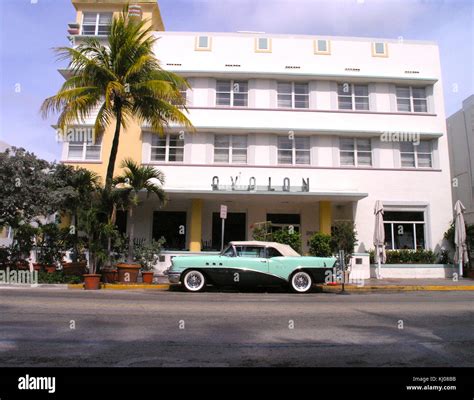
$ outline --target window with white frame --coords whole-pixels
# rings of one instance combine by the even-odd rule
[[[350,166],[361,167],[372,166],[372,156],[371,139],[359,138],[340,138],[340,166]]]
[[[422,87],[400,86],[396,86],[397,108],[398,112],[417,112],[424,113],[428,112],[427,103],[426,88]]]
[[[306,136],[278,136],[278,164],[299,165],[310,165],[310,137]]]
[[[255,39],[255,51],[258,52],[271,52],[271,40],[270,38],[260,37]]]
[[[183,162],[184,158],[184,139],[181,134],[169,133],[163,136],[155,134],[152,135],[151,151],[150,160],[153,162]]]
[[[247,164],[247,135],[215,135],[214,140],[214,163],[226,163]]]
[[[101,158],[101,138],[96,138],[95,142],[83,141],[72,141],[68,142],[67,160],[90,161],[99,161]]]
[[[330,41],[328,40],[322,39],[318,39],[314,41],[314,50],[315,54],[323,54],[325,55],[330,54]]]
[[[110,32],[110,27],[112,20],[112,12],[105,12],[95,13],[87,12],[83,14],[82,31],[82,35],[107,36]]]
[[[377,57],[387,57],[388,55],[388,50],[387,43],[381,42],[375,42],[373,43],[372,44],[372,56]]]
[[[197,36],[196,39],[195,46],[195,50],[208,51],[210,51],[212,46],[212,41],[211,37],[203,35],[201,36]]]
[[[412,142],[400,142],[400,148],[401,168],[432,168],[432,142],[428,140],[421,140],[418,145]]]
[[[384,227],[385,233],[386,249],[393,250],[408,249],[410,250],[425,249],[426,245],[425,238],[425,213],[422,211],[390,211],[386,210],[384,213]]]
[[[216,106],[224,106],[247,107],[248,105],[248,81],[228,80],[218,80],[216,84]]]
[[[338,108],[342,110],[369,110],[369,94],[368,85],[364,85],[345,83],[341,83],[343,84],[338,84]]]
[[[278,82],[277,87],[277,92],[278,108],[309,108],[309,90],[308,83],[284,82]]]

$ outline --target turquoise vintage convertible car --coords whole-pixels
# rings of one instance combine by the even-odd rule
[[[185,256],[177,256],[172,259],[172,265],[166,272],[171,283],[181,283],[187,291],[196,292],[205,290],[207,284],[218,286],[235,286],[240,287],[285,285],[290,287],[294,292],[303,293],[310,291],[313,283],[324,282],[329,270],[331,273],[336,264],[336,258],[328,257],[305,257],[301,256],[289,246],[272,242],[246,241],[244,242],[230,242],[229,246],[219,255]]]

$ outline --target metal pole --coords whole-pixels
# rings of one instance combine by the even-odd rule
[[[224,234],[225,224],[225,220],[226,219],[222,218],[221,236],[221,252],[223,251],[224,245]]]
[[[345,291],[345,265],[344,250],[340,250],[339,253],[340,262],[342,274],[342,293],[346,292]]]

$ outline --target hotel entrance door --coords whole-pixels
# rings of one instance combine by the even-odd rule
[[[230,241],[241,241],[246,240],[246,213],[228,213],[225,223],[224,246]],[[212,248],[215,250],[220,250],[221,246],[221,221],[220,214],[216,212],[217,213],[213,213],[212,230]]]

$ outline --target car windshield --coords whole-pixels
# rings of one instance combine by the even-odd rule
[[[233,257],[235,255],[234,252],[233,246],[229,245],[228,247],[224,248],[224,249],[221,253],[222,256]]]

